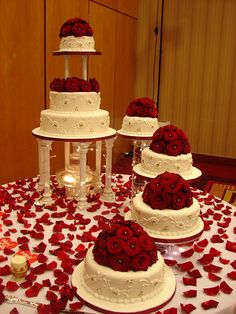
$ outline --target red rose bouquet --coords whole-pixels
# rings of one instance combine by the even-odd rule
[[[166,172],[159,175],[153,179],[145,186],[142,197],[144,202],[150,206],[154,209],[180,209],[186,207],[190,207],[193,203],[193,198],[192,193],[190,187],[186,181],[178,174]]]
[[[99,84],[95,78],[91,79],[89,79],[89,81],[75,77],[70,77],[72,78],[62,79],[56,78],[52,81],[50,85],[50,89],[53,91],[62,92],[93,92],[93,91],[98,93],[100,89],[100,88]]]
[[[143,97],[145,98],[138,98],[132,101],[128,106],[127,111],[127,115],[129,116],[148,117],[154,118],[158,116],[158,112],[155,106],[155,104],[153,100],[147,97]]]
[[[161,153],[166,154],[170,156],[176,156],[182,154],[186,154],[190,153],[190,145],[187,137],[182,130],[173,125],[168,125],[158,128],[153,135],[152,141],[150,145],[150,149],[155,152],[157,153]]]
[[[94,259],[98,264],[109,267],[116,271],[126,272],[131,270],[134,271],[145,271],[150,266],[157,261],[157,249],[155,243],[152,239],[143,229],[140,225],[134,222],[117,220],[108,225],[98,236],[93,249]]]
[[[73,18],[68,20],[61,26],[61,27],[59,35],[61,37],[73,36],[77,37],[86,36],[93,36],[93,31],[89,24],[84,20],[80,18]]]

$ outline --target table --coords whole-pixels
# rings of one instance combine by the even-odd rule
[[[66,198],[64,188],[59,187],[55,177],[51,176],[52,196],[55,202],[50,205],[41,205],[38,201],[40,196],[37,190],[38,178],[29,178],[0,186],[0,249],[0,303],[4,295],[13,295],[26,300],[42,303],[41,313],[49,313],[49,309],[45,305],[58,296],[62,296],[67,308],[86,313],[97,313],[81,304],[75,295],[70,279],[74,268],[84,257],[87,249],[93,242],[102,226],[115,215],[124,215],[130,203],[131,177],[124,175],[112,175],[112,185],[116,198],[115,202],[109,203],[99,201],[98,195],[91,195],[88,199],[88,208],[82,211],[77,208],[76,201]],[[192,313],[205,313],[231,314],[236,313],[236,302],[235,298],[236,282],[236,208],[229,204],[199,190],[192,188],[194,195],[200,203],[205,229],[201,237],[193,246],[185,247],[185,252],[178,261],[170,260],[166,261],[176,274],[177,286],[175,297],[158,313],[166,314],[181,313],[191,313],[186,311],[193,306],[197,307]],[[9,272],[9,267],[12,256],[18,252],[26,256],[32,264],[25,280],[16,282]],[[15,308],[14,313],[38,313],[35,308],[3,302],[0,306],[1,313],[8,313]],[[205,310],[201,305],[204,301],[209,306],[209,299],[219,302],[216,308]],[[197,297],[191,296],[197,293]],[[184,291],[188,297],[183,295]]]

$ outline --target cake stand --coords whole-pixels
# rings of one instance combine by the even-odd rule
[[[91,136],[69,136],[65,137],[61,136],[53,136],[41,131],[40,128],[36,128],[31,132],[38,139],[39,180],[38,190],[43,191],[43,196],[40,202],[43,203],[52,203],[50,184],[50,151],[52,147],[52,142],[57,141],[64,142],[64,150],[65,168],[66,170],[70,159],[70,151],[71,143],[78,147],[79,153],[80,164],[78,176],[79,180],[78,209],[84,209],[87,205],[87,190],[86,179],[87,157],[89,146],[92,142],[96,142],[96,173],[100,181],[101,171],[102,142],[105,141],[106,153],[105,185],[102,196],[103,200],[108,201],[112,201],[114,198],[114,194],[111,187],[112,149],[116,136],[116,130],[110,128],[105,132]],[[64,56],[65,74],[65,79],[69,77],[69,57],[72,55],[77,55],[82,57],[82,78],[87,81],[88,57],[90,56],[97,55],[101,55],[101,53],[96,51],[55,51],[52,55],[59,56]],[[97,186],[101,188],[101,183],[99,180]]]
[[[161,292],[152,298],[147,300],[134,303],[127,304],[121,303],[115,303],[103,300],[90,293],[83,285],[82,280],[83,280],[84,260],[76,267],[72,275],[72,284],[77,290],[77,297],[89,307],[93,309],[102,313],[111,314],[144,314],[151,313],[160,309],[166,305],[173,297],[175,293],[176,287],[176,280],[173,271],[166,264],[163,270],[164,272],[163,286]]]

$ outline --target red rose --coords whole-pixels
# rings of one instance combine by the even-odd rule
[[[79,87],[81,92],[90,92],[91,90],[91,86],[90,82],[87,81],[83,79],[79,79]]]
[[[170,131],[166,131],[164,134],[164,140],[168,142],[171,142],[178,139],[177,133],[172,130],[168,130]]]
[[[151,194],[154,192],[150,190],[149,186],[146,186],[143,192],[142,197],[144,202],[147,203],[148,203],[149,200],[151,196]]]
[[[79,23],[81,22],[74,24],[74,26],[72,28],[72,33],[75,37],[79,37],[87,35],[86,34],[86,27],[85,25],[87,24]]]
[[[131,226],[131,228],[137,236],[139,236],[143,234],[147,234],[146,233],[140,225],[136,223],[132,223]]]
[[[116,236],[120,238],[125,240],[130,239],[133,235],[133,231],[127,226],[121,226],[123,227],[119,227],[121,228],[117,230]]]
[[[112,269],[117,271],[126,272],[130,270],[130,258],[126,255],[128,254],[121,253],[117,255],[110,256],[108,261],[109,265]]]
[[[142,117],[147,117],[148,115],[148,108],[142,105],[138,105],[137,108],[137,116]]]
[[[79,79],[77,77],[73,77],[71,78],[67,78],[65,81],[65,91],[68,92],[79,92],[80,90]]]
[[[136,114],[136,105],[132,102],[131,102],[128,107],[127,110],[127,115],[130,116],[135,116]]]
[[[164,136],[164,127],[161,127],[159,128],[154,132],[153,137],[153,141],[159,140],[163,140]]]
[[[141,252],[141,253],[133,257],[131,261],[132,269],[135,271],[139,271],[141,270],[146,271],[150,265],[151,264],[151,260],[150,256],[146,253],[145,252]]]
[[[129,256],[133,256],[137,255],[140,251],[141,250],[138,238],[132,237],[134,238],[128,239],[128,240],[124,242],[124,247],[123,245],[124,250],[128,255]]]
[[[98,249],[94,252],[93,250],[94,255],[94,259],[97,263],[101,265],[106,266],[108,265],[108,256],[104,250],[102,249]]]
[[[100,87],[98,81],[94,78],[89,80],[91,87],[91,91],[97,92],[97,94],[100,90]]]
[[[65,79],[63,79],[55,78],[50,84],[50,88],[52,91],[63,92],[65,89]]]
[[[93,31],[89,24],[86,24],[85,27],[85,35],[88,36],[93,36]]]
[[[167,193],[162,191],[158,191],[160,192],[155,192],[152,196],[149,201],[150,206],[154,209],[164,209],[169,208],[170,204],[169,203],[169,197]]]
[[[88,23],[84,20],[80,18],[70,18],[72,19],[68,19],[64,24],[65,25],[69,25],[73,26],[74,24],[79,23],[85,24]]]
[[[158,256],[157,251],[155,248],[151,251],[151,255],[150,255],[152,263],[154,263],[158,260]]]
[[[176,192],[181,190],[182,186],[182,180],[177,177],[176,179],[176,177],[165,181],[166,189],[167,192],[170,193],[176,193]]]
[[[107,249],[109,253],[113,255],[118,254],[122,251],[123,245],[123,241],[116,236],[114,236],[110,238],[107,242]]]
[[[152,141],[150,145],[150,149],[155,152],[158,153],[163,153],[165,150],[165,145],[164,141]]]
[[[158,112],[156,108],[150,107],[152,108],[148,108],[148,116],[152,118],[154,118],[158,117]]]
[[[191,150],[190,145],[188,141],[187,139],[187,141],[183,141],[183,154],[187,154],[190,153]]]
[[[102,232],[98,235],[98,236],[96,240],[96,242],[94,248],[95,249],[100,248],[104,249],[106,248],[107,238],[106,234]]]
[[[190,207],[193,203],[193,197],[191,192],[189,190],[189,192],[185,194],[185,200],[186,198],[185,207]]]
[[[172,208],[176,209],[180,209],[185,207],[186,198],[184,193],[180,191],[178,192],[174,194],[173,193],[172,202]]]
[[[149,188],[156,192],[160,191],[165,187],[164,182],[165,181],[161,180],[157,177],[155,178],[148,183],[149,186],[147,187]]]
[[[170,142],[166,146],[166,153],[170,156],[177,156],[181,154],[183,149],[183,147],[182,143],[178,140]]]
[[[188,139],[186,135],[181,129],[177,128],[176,133],[177,131],[178,138],[188,141]]]
[[[60,30],[59,36],[62,37],[66,37],[72,35],[72,26],[70,25],[63,25]]]
[[[139,238],[139,242],[141,247],[144,251],[152,251],[154,247],[154,245],[155,245],[153,241],[149,236],[145,235],[141,235]]]

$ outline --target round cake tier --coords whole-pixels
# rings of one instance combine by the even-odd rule
[[[164,263],[162,256],[158,252],[158,260],[156,263],[149,267],[147,271],[131,271],[125,272],[115,271],[107,267],[97,264],[94,260],[91,247],[88,251],[84,261],[76,268],[72,276],[72,283],[77,289],[77,295],[81,298],[90,306],[100,310],[107,310],[112,313],[133,312],[138,312],[150,309],[157,308],[161,305],[165,305],[172,297],[175,291],[175,279],[172,272]]]
[[[60,44],[59,51],[95,51],[95,42],[93,36],[86,36],[76,37],[72,35],[73,36],[62,37],[60,41]]]
[[[141,157],[141,167],[144,172],[148,174],[152,174],[156,176],[166,171],[179,174],[182,175],[186,175],[191,171],[192,163],[193,163],[192,158],[192,153],[177,155],[179,156],[171,156],[164,154],[157,153],[153,151],[148,147],[144,149],[143,149]]]
[[[122,127],[120,130],[121,134],[125,135],[136,136],[152,136],[156,129],[158,129],[158,119],[156,118],[145,117],[129,116],[127,115],[123,118]]]
[[[110,119],[109,114],[107,111],[99,109],[99,110],[91,112],[76,112],[72,113],[64,112],[56,112],[49,109],[41,111],[40,126],[40,130],[42,134],[53,136],[67,137],[76,136],[89,136],[94,137],[97,135],[104,134],[109,128]]]
[[[189,207],[185,207],[181,209],[152,209],[149,205],[144,202],[142,197],[142,193],[138,193],[134,198],[133,201],[131,213],[131,217],[145,229],[145,231],[155,237],[177,237],[194,232],[198,229],[199,225],[199,221],[200,207],[199,202],[193,197],[193,204]]]
[[[65,112],[86,112],[95,111],[100,109],[101,98],[100,93],[92,92],[62,92],[50,91],[49,94],[50,105],[50,109],[54,111]]]

